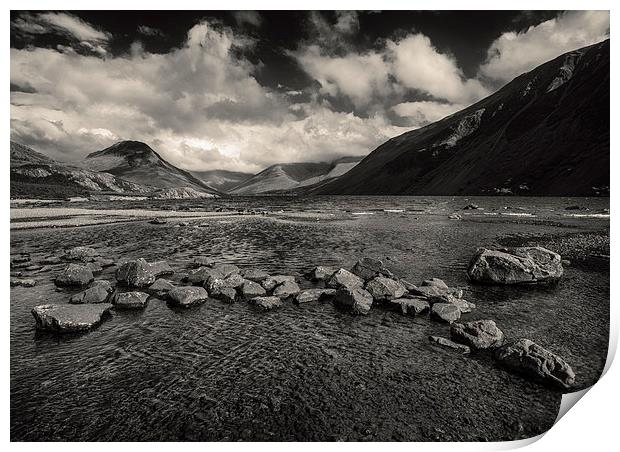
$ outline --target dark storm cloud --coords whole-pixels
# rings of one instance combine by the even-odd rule
[[[151,142],[167,159],[185,168],[256,171],[276,162],[328,160],[339,155],[364,155],[388,138],[447,116],[488,94],[509,79],[563,52],[604,39],[609,33],[609,14],[604,12],[521,12],[507,11],[377,12],[262,12],[79,11],[73,12],[11,12],[11,134],[14,139],[52,153],[57,159],[72,160],[124,138]]]

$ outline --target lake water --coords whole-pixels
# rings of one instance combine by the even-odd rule
[[[424,317],[412,318],[374,306],[368,316],[353,316],[328,303],[313,303],[299,307],[287,301],[279,311],[262,313],[242,301],[229,305],[212,300],[195,309],[178,312],[154,297],[143,312],[115,312],[112,318],[88,334],[62,337],[35,332],[31,309],[41,303],[66,303],[72,291],[55,289],[52,280],[60,266],[32,275],[39,282],[35,288],[11,287],[11,440],[19,440],[459,440],[511,440],[535,435],[548,429],[555,421],[561,397],[559,392],[502,370],[485,354],[460,355],[428,343],[428,335],[449,336],[449,327]],[[529,338],[563,357],[577,373],[576,390],[593,384],[602,372],[607,352],[609,321],[608,199],[522,198],[345,197],[300,199],[264,197],[200,202],[116,203],[110,208],[175,210],[254,209],[274,212],[263,216],[244,216],[191,220],[189,227],[177,227],[178,219],[161,226],[144,221],[61,229],[48,228],[11,231],[11,253],[30,252],[33,261],[76,245],[96,246],[105,258],[143,257],[148,260],[165,259],[178,271],[171,279],[178,282],[195,256],[205,255],[246,268],[261,268],[273,274],[302,273],[318,264],[350,267],[362,256],[380,257],[398,275],[415,283],[433,276],[465,289],[464,297],[478,306],[462,320],[494,319],[509,339]],[[506,288],[469,285],[466,275],[467,264],[477,247],[503,244],[539,244],[561,252],[573,261],[558,286],[543,288]],[[485,210],[463,211],[461,207],[473,201]],[[96,279],[113,279],[113,266]],[[461,213],[463,221],[448,220],[447,214]],[[581,210],[565,210],[577,204]]]

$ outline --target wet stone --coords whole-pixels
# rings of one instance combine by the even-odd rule
[[[175,285],[170,281],[166,279],[158,278],[155,282],[148,287],[147,292],[156,297],[161,299],[166,298],[170,290],[174,289]]]
[[[345,269],[341,268],[332,275],[327,282],[327,286],[330,288],[337,289],[344,287],[351,288],[357,287],[362,288],[364,284],[364,280],[352,273]]]
[[[339,268],[334,267],[322,266],[317,266],[307,274],[307,279],[317,282],[320,281],[324,281],[330,278]]]
[[[170,265],[166,261],[162,260],[163,261],[158,261],[150,263],[149,264],[150,271],[153,273],[156,278],[161,276],[174,274],[174,271]]]
[[[400,298],[407,292],[406,288],[398,281],[388,278],[379,276],[372,279],[366,283],[365,289],[373,296],[374,300],[379,302],[384,301],[388,301]]]
[[[129,287],[134,287],[138,288],[147,287],[154,283],[156,279],[155,275],[151,270],[150,264],[143,258],[138,259],[125,262],[117,268],[115,275],[118,282]]]
[[[71,261],[90,262],[94,261],[95,257],[98,256],[98,252],[94,248],[86,246],[78,246],[67,250],[63,256],[63,259]]]
[[[290,275],[272,275],[274,276],[269,276],[260,282],[262,286],[265,290],[269,291],[273,290],[275,287],[287,281],[291,282],[295,282],[295,277]]]
[[[295,302],[298,304],[302,304],[306,303],[319,301],[325,299],[334,297],[336,293],[336,289],[308,289],[302,291],[295,296]]]
[[[281,307],[282,303],[281,298],[274,296],[265,296],[261,297],[255,297],[250,299],[249,302],[257,307],[262,310],[266,311],[275,309]]]
[[[349,287],[343,286],[338,289],[334,300],[336,304],[346,308],[353,314],[366,315],[370,310],[373,302],[373,298],[371,294],[359,286]]]
[[[11,278],[10,281],[10,286],[13,287],[17,286],[26,287],[33,287],[37,284],[36,280],[32,279],[25,279]]]
[[[194,258],[193,263],[192,261],[191,267],[195,268],[206,267],[212,267],[214,266],[216,262],[214,258],[205,256],[201,256]]]
[[[234,274],[240,274],[240,268],[233,264],[221,264],[213,267],[215,271],[221,273],[224,278],[226,278]]]
[[[266,290],[259,284],[253,281],[245,280],[239,289],[239,293],[241,297],[245,299],[249,299],[266,295]]]
[[[213,298],[226,303],[234,303],[236,300],[237,291],[233,288],[227,287],[222,287],[208,294]]]
[[[134,291],[132,292],[128,292],[116,293],[113,298],[113,303],[116,309],[141,309],[146,306],[149,295],[143,292]]]
[[[33,309],[32,313],[35,319],[37,329],[61,333],[73,333],[87,331],[98,325],[107,317],[112,305],[108,304],[61,305],[48,304],[38,306]]]
[[[461,353],[466,354],[470,353],[470,349],[467,345],[457,343],[445,338],[436,336],[429,336],[429,341],[444,347],[452,349]]]
[[[269,277],[268,273],[262,270],[258,269],[247,269],[242,271],[242,275],[245,279],[256,282],[260,282],[259,283]]]
[[[224,279],[224,275],[219,271],[213,268],[205,267],[198,267],[200,268],[191,271],[186,278],[189,283],[196,285],[204,285],[210,281],[216,279]]]
[[[403,315],[407,315],[414,316],[421,315],[426,313],[430,310],[430,306],[428,302],[424,299],[420,297],[414,297],[410,298],[399,298],[388,302],[388,306],[396,310],[400,311]]]
[[[276,287],[273,291],[273,296],[281,298],[286,298],[291,297],[296,295],[300,292],[300,288],[298,284],[294,282],[290,281],[285,281]]]
[[[89,288],[81,292],[70,297],[69,303],[74,304],[83,304],[104,303],[108,301],[110,294],[113,290],[111,284],[107,281],[94,281]]]
[[[394,278],[394,274],[390,270],[386,268],[381,260],[367,257],[364,257],[358,261],[351,270],[351,272],[366,281],[370,280],[378,276],[383,276],[389,278]]]
[[[185,286],[183,287],[176,287],[168,292],[168,294],[171,304],[178,307],[189,307],[201,304],[209,298],[208,292],[202,287]]]
[[[58,286],[63,287],[68,286],[79,287],[88,285],[94,279],[92,271],[87,267],[83,265],[71,263],[66,266],[53,282]]]
[[[436,303],[432,305],[430,313],[431,318],[434,320],[447,323],[451,323],[459,319],[461,315],[461,312],[457,306],[451,304],[445,303]]]
[[[502,345],[504,338],[504,334],[497,326],[493,320],[479,320],[463,323],[456,323],[451,326],[450,332],[452,340],[469,346],[475,349],[485,349],[494,348]]]

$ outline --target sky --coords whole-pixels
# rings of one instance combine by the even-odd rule
[[[274,163],[329,161],[342,156],[365,155],[390,138],[443,118],[489,95],[515,77],[563,53],[609,38],[609,13],[605,11],[289,11],[181,11],[11,11],[11,139],[62,161],[75,161],[124,139],[146,142],[171,163],[196,172],[217,169],[255,173]]]

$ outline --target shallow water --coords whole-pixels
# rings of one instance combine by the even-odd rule
[[[325,302],[299,307],[289,302],[279,311],[261,313],[242,301],[230,306],[213,300],[196,309],[181,312],[168,308],[163,301],[152,298],[144,312],[115,312],[113,318],[88,334],[64,338],[35,332],[30,309],[39,303],[65,303],[71,291],[56,291],[51,281],[59,266],[37,274],[36,288],[11,288],[11,436],[12,440],[510,440],[535,435],[548,429],[556,418],[561,393],[500,369],[484,354],[461,356],[428,343],[428,334],[448,337],[449,327],[423,318],[410,318],[375,307],[367,317],[354,317]],[[594,384],[605,364],[609,323],[609,268],[605,262],[594,270],[584,265],[567,266],[564,279],[552,288],[502,288],[468,285],[465,268],[476,247],[494,245],[506,239],[542,244],[564,235],[589,232],[608,235],[609,222],[607,218],[569,217],[568,213],[594,213],[609,207],[608,200],[512,198],[363,198],[286,199],[282,198],[239,199],[217,202],[225,207],[282,210],[285,215],[192,221],[190,227],[175,227],[176,221],[154,226],[145,221],[64,229],[41,229],[11,232],[11,253],[31,252],[33,261],[70,246],[93,245],[106,257],[144,257],[150,260],[165,259],[177,270],[176,281],[196,255],[211,255],[224,262],[281,273],[303,272],[316,264],[350,266],[363,254],[382,258],[399,275],[415,283],[427,277],[440,277],[451,285],[465,287],[465,298],[476,303],[477,309],[462,319],[493,318],[509,338],[528,337],[565,358],[577,373],[577,389]],[[157,209],[183,209],[190,203],[158,204]],[[460,211],[469,201],[480,205],[484,211]],[[324,216],[294,216],[301,211],[333,214],[334,219]],[[448,221],[447,214],[458,210],[466,220]],[[530,213],[536,217],[506,216],[503,212]],[[588,207],[590,211],[565,211],[571,205]],[[113,279],[113,267],[97,279]]]

